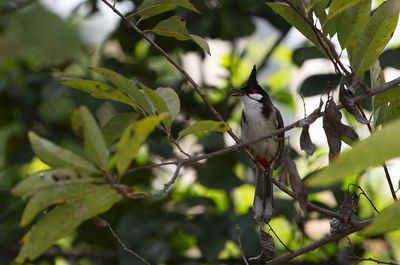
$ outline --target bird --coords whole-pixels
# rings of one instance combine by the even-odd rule
[[[242,139],[245,141],[261,137],[284,126],[283,120],[280,112],[273,104],[267,92],[258,84],[257,77],[256,67],[255,64],[246,83],[240,88],[235,88],[231,89],[231,95],[239,98],[243,103],[243,107],[241,119],[241,125]],[[256,164],[256,171],[255,194],[253,204],[253,216],[258,223],[269,223],[272,217],[274,209],[273,194],[273,186],[271,181],[272,173],[279,165],[284,146],[284,131],[271,138],[266,139],[248,146],[249,151],[266,170],[266,174]]]

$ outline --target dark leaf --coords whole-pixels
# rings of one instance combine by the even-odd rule
[[[307,78],[302,84],[300,88],[299,93],[305,97],[308,97],[317,95],[329,92],[331,90],[335,89],[336,87],[339,83],[339,77],[335,74],[317,74],[319,75],[314,75]]]
[[[360,112],[357,108],[355,104],[354,98],[354,94],[353,94],[348,90],[344,87],[344,78],[342,78],[341,81],[339,93],[339,99],[342,104],[343,104],[344,108],[356,118],[360,123],[364,124],[368,124],[369,122],[367,119],[362,116]]]
[[[304,126],[306,127],[303,127],[300,137],[300,145],[301,149],[307,153],[309,155],[313,155],[314,151],[315,153],[316,146],[312,143],[309,132],[309,126]]]
[[[318,58],[323,58],[325,57],[319,49],[314,46],[309,46],[311,47],[302,47],[297,49],[293,52],[292,59],[295,64],[300,67],[303,63],[307,60]]]
[[[344,199],[339,209],[338,214],[342,216],[343,218],[344,219],[333,218],[330,223],[330,232],[333,233],[337,232],[343,229],[349,220],[352,213],[358,214],[357,213],[359,197],[356,193],[352,194],[347,190],[346,189]]]
[[[281,173],[279,177],[279,178],[284,180],[285,178],[284,174],[288,174],[289,178],[290,185],[295,195],[296,199],[299,203],[300,207],[305,211],[306,211],[307,203],[307,194],[301,179],[297,170],[297,168],[295,162],[291,159],[290,154],[290,150],[289,148],[285,148],[283,152],[282,159],[282,167],[281,171],[283,171],[282,176]]]
[[[262,249],[262,255],[266,257],[267,259],[275,256],[276,255],[276,251],[273,238],[269,234],[262,230],[260,232],[260,242]]]
[[[354,140],[358,140],[358,135],[352,127],[345,125],[341,122],[342,115],[332,98],[326,103],[325,110],[323,117],[323,126],[327,139],[330,151],[329,152],[329,160],[331,161],[340,153],[341,147],[341,140],[343,135],[350,139]]]

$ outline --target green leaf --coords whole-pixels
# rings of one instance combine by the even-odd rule
[[[58,186],[52,188],[48,188],[44,190],[39,192],[32,197],[27,204],[25,208],[20,222],[20,226],[25,226],[29,224],[33,220],[35,216],[43,210],[52,205],[57,204],[62,204],[68,202],[78,196],[82,196],[91,191],[92,193],[94,185],[86,183],[80,184],[73,184]]]
[[[313,96],[321,94],[326,93],[332,89],[334,89],[338,86],[339,82],[339,77],[335,74],[319,74],[317,75],[313,75],[309,77],[302,83],[300,87],[299,92],[302,96],[307,97]]]
[[[173,89],[169,88],[160,88],[156,90],[158,94],[162,99],[166,105],[169,111],[171,119],[175,120],[178,115],[180,111],[180,102],[179,97],[175,91]]]
[[[314,176],[309,178],[305,183],[307,187],[326,187],[332,185],[341,181],[348,176],[354,175],[371,166],[376,166],[390,159],[400,156],[400,142],[398,139],[398,133],[400,129],[400,118],[383,127],[383,129],[376,132],[364,140],[354,144],[352,149],[344,151],[331,165]]]
[[[224,122],[220,122],[209,120],[202,120],[204,121],[199,121],[193,124],[187,128],[179,132],[178,140],[189,134],[202,132],[211,131],[221,132],[225,132],[230,130],[230,127]]]
[[[362,0],[332,0],[331,4],[330,5],[326,23],[328,21],[334,18],[334,17],[338,15],[346,9],[359,3]]]
[[[354,44],[361,34],[367,22],[370,15],[371,9],[371,0],[362,0],[357,4],[351,7],[344,10],[338,17],[336,21],[336,28],[339,42],[342,48],[343,49],[348,48]],[[352,51],[351,47],[348,51]],[[351,25],[351,27],[348,26]]]
[[[87,154],[91,159],[97,165],[106,172],[108,171],[108,165],[109,155],[105,141],[95,119],[92,115],[89,110],[86,106],[81,106],[79,109],[81,117],[82,123],[81,125],[83,129],[84,135],[84,142],[85,150]]]
[[[354,45],[350,56],[351,65],[359,74],[370,67],[373,62],[377,59],[382,51],[390,40],[398,22],[400,7],[400,1],[396,0],[387,0],[378,7],[369,18],[363,32]]]
[[[96,215],[104,212],[110,209],[113,204],[121,199],[122,197],[117,191],[108,186],[98,186],[92,185],[91,189],[86,189],[84,194],[81,189],[76,189],[74,193],[70,195],[71,199],[60,205],[51,211],[45,216],[23,237],[22,241],[24,243],[16,259],[16,263],[23,263],[26,259],[33,260],[39,256],[57,241],[70,233],[84,221]]]
[[[41,137],[30,131],[28,134],[29,139],[34,152],[43,162],[49,165],[56,167],[70,167],[74,169],[79,172],[100,173],[98,169],[95,166],[85,159],[69,150],[63,148],[53,143],[46,139]]]
[[[111,82],[121,90],[125,92],[131,100],[132,101],[133,100],[136,104],[136,106],[139,105],[140,109],[144,109],[147,113],[151,113],[151,110],[149,102],[146,99],[142,93],[138,88],[132,81],[117,73],[111,70],[103,68],[91,68],[89,69],[101,75],[109,81]]]
[[[98,81],[90,80],[85,80],[77,78],[64,78],[62,84],[78,89],[91,94],[91,96],[101,99],[104,99],[118,101],[132,106],[136,109],[138,105],[122,92],[104,83]]]
[[[400,219],[398,218],[400,210],[400,201],[395,201],[395,202],[384,209],[373,219],[372,223],[368,226],[362,231],[363,235],[367,236],[371,236],[380,234],[400,228]]]
[[[147,97],[151,102],[155,110],[151,113],[153,114],[170,113],[169,109],[164,101],[158,93],[143,84],[140,84],[144,91]],[[172,118],[171,120],[172,115],[171,114],[163,120],[163,123],[167,130],[170,131],[172,124]]]
[[[160,22],[152,29],[146,31],[150,31],[162,36],[173,37],[179,40],[187,40],[191,39],[191,38],[190,34],[186,28],[185,22],[181,17],[177,16],[173,16],[169,18]]]
[[[134,113],[122,113],[116,115],[109,120],[101,129],[101,131],[107,146],[109,145],[119,138],[124,130],[138,118],[138,114]]]
[[[298,30],[310,41],[322,51],[324,52],[324,51],[321,47],[318,41],[315,33],[308,23],[306,22],[302,16],[301,16],[294,10],[289,6],[284,4],[266,2],[268,3],[265,3],[281,16],[288,22]]]
[[[374,109],[374,126],[376,127],[382,124],[384,124],[393,120],[400,116],[400,86],[396,86],[383,92],[375,96],[374,97],[373,105]],[[373,89],[385,83],[385,78],[382,70],[379,63],[379,60],[376,60],[370,68],[371,78],[371,85]]]
[[[144,0],[140,6],[138,11],[133,14],[140,14],[141,16],[141,20],[143,20],[159,14],[165,12],[175,9],[178,6],[180,6],[195,12],[200,13],[190,2],[189,0]]]
[[[205,52],[209,55],[211,56],[210,49],[208,43],[201,37],[196,35],[190,34],[192,40]]]
[[[158,123],[165,119],[169,115],[166,113],[162,114],[157,116],[153,116],[147,117],[136,122],[127,127],[122,134],[121,138],[118,143],[117,152],[117,160],[116,164],[118,172],[121,176],[127,169],[139,150],[141,145],[155,128]]]
[[[149,30],[145,30],[144,32],[153,32],[159,35],[169,37],[173,37],[180,41],[189,40],[193,41],[208,54],[210,55],[210,50],[207,42],[202,38],[196,35],[190,34],[186,27],[186,22],[179,16],[173,16],[169,18],[158,23],[153,29]]]
[[[90,178],[85,174],[78,174],[73,170],[69,168],[57,168],[55,169],[39,171],[25,178],[16,185],[11,191],[13,195],[18,196],[26,196],[31,195],[45,189],[47,189],[67,185],[79,183],[104,182],[104,180],[99,178]]]

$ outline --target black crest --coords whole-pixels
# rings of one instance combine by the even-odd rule
[[[254,86],[258,85],[256,74],[257,74],[256,70],[256,66],[254,65],[251,73],[247,82],[245,83],[249,86]]]

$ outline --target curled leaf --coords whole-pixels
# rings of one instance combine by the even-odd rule
[[[369,122],[366,118],[362,116],[360,112],[357,108],[355,104],[354,98],[354,94],[353,94],[348,90],[344,87],[344,79],[342,76],[341,80],[339,94],[339,99],[345,109],[355,117],[360,123],[364,124],[368,124]]]
[[[323,117],[323,126],[327,139],[329,147],[329,160],[331,161],[340,153],[341,147],[341,141],[343,136],[350,139],[354,141],[358,140],[358,135],[352,127],[345,125],[341,122],[342,115],[332,98],[326,103],[325,110]]]
[[[337,232],[343,229],[349,220],[352,213],[358,214],[358,205],[359,197],[356,193],[352,194],[347,190],[346,189],[344,199],[339,209],[338,214],[342,216],[343,218],[344,219],[333,218],[330,223],[330,232],[333,233]]]
[[[289,182],[295,195],[295,197],[301,207],[305,212],[306,210],[308,198],[307,200],[307,193],[305,189],[302,181],[297,170],[296,164],[295,163],[290,156],[290,150],[289,148],[285,148],[282,155],[282,167],[281,171],[284,172],[279,176],[280,180],[280,181],[285,179],[287,177],[282,174],[287,174],[289,178]]]
[[[311,140],[309,132],[309,127],[308,125],[304,127],[303,128],[300,137],[300,145],[301,149],[307,153],[309,155],[313,155],[313,154],[315,151],[316,147]]]

